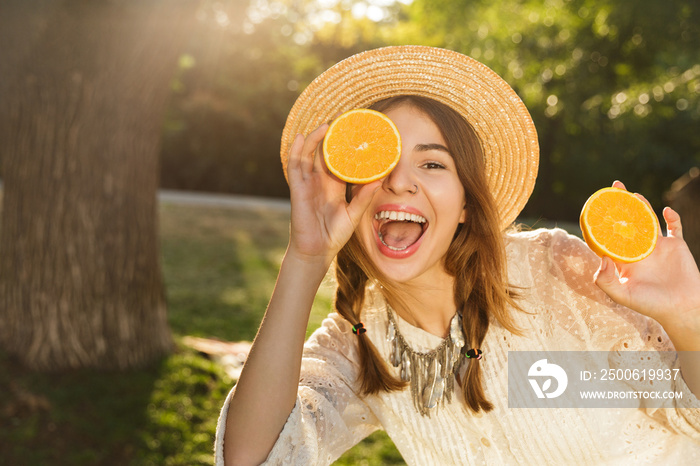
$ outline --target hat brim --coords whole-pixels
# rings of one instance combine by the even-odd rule
[[[501,227],[505,228],[513,222],[524,207],[534,188],[539,162],[539,148],[536,130],[529,112],[515,91],[499,76],[485,65],[465,55],[449,50],[424,46],[393,46],[362,52],[336,64],[315,79],[301,94],[290,111],[282,136],[281,157],[286,176],[288,154],[294,138],[297,134],[307,134],[339,113],[355,108],[365,108],[380,100],[401,95],[417,95],[433,99],[454,109],[472,125],[482,144],[487,180],[501,218]]]

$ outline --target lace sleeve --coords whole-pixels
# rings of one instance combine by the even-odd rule
[[[573,319],[584,326],[586,330],[579,329],[580,334],[586,343],[585,348],[589,350],[618,351],[644,351],[671,352],[675,350],[672,343],[659,323],[648,317],[616,304],[594,284],[593,275],[598,267],[600,259],[579,239],[571,236],[559,229],[551,232],[551,249],[552,273],[566,283],[566,287],[577,297],[572,300],[578,304],[578,309],[573,308],[569,310],[577,315]],[[682,377],[669,381],[662,387],[656,382],[654,390],[683,392],[683,398],[668,401],[667,408],[643,408],[647,414],[675,432],[687,435],[700,444],[700,400],[689,390]],[[658,357],[650,357],[640,368],[679,368],[678,358]],[[639,390],[647,388],[642,381],[630,384]],[[626,361],[623,366],[630,369],[632,361]],[[615,364],[623,364],[624,355]]]
[[[331,314],[305,344],[296,403],[278,439],[264,464],[274,465],[289,464],[320,465],[330,464],[351,447],[379,428],[379,421],[353,389],[359,368],[356,346],[349,325],[338,314]],[[222,408],[217,428],[215,452],[217,466],[223,466],[223,441],[228,405],[234,388]]]

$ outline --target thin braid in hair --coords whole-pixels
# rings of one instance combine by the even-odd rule
[[[338,313],[353,325],[361,320],[361,311],[364,300],[365,288],[368,281],[367,275],[352,258],[353,254],[352,250],[360,245],[352,238],[348,244],[337,254],[335,270],[337,286],[335,300],[335,308]],[[389,368],[365,333],[358,333],[357,338],[361,369],[359,375],[360,392],[365,395],[402,389],[406,384],[391,374]]]

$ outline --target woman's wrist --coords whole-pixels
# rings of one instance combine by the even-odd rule
[[[311,283],[317,283],[319,285],[325,276],[332,262],[333,257],[328,257],[315,255],[311,255],[300,253],[290,246],[288,247],[282,262],[282,269],[289,267],[296,273],[308,280]]]
[[[662,326],[673,343],[677,351],[700,351],[700,307],[679,315],[678,314],[665,322],[659,322]]]

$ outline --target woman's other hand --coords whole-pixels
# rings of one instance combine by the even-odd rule
[[[667,237],[660,234],[654,251],[647,258],[635,263],[617,263],[608,257],[603,257],[595,278],[595,283],[616,302],[654,319],[662,325],[679,351],[700,351],[700,271],[682,236],[682,228],[680,216],[667,206],[662,213],[667,226]],[[612,185],[617,188],[626,189],[621,182],[617,181]],[[638,195],[643,200],[648,203],[642,196]]]

